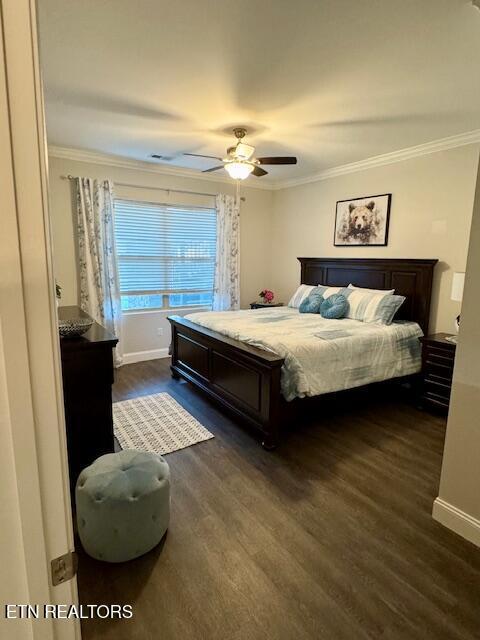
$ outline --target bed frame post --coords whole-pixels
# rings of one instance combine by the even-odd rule
[[[269,388],[269,392],[267,412],[267,418],[263,427],[263,435],[262,446],[265,450],[270,451],[274,450],[278,446],[279,440],[279,435],[281,423],[280,406],[282,397],[280,392],[281,388],[280,382],[281,380],[281,368],[277,367],[271,371]]]
[[[177,331],[175,323],[171,322],[171,343],[169,349],[169,353],[171,357],[171,362],[170,367],[171,375],[173,379],[178,380],[182,378],[176,369],[175,365],[176,365],[178,359],[177,348],[177,338],[176,333]]]

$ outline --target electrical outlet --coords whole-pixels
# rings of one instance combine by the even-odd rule
[[[162,327],[158,327],[160,328],[157,328],[157,336],[163,336],[163,334],[164,332]]]

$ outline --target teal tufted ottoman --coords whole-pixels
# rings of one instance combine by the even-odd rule
[[[133,559],[146,553],[159,543],[168,528],[170,507],[170,476],[168,464],[162,457],[156,454],[131,450],[124,450],[99,457],[93,464],[83,470],[77,481],[76,490],[76,505],[79,536],[85,550],[91,557],[109,562],[121,562]]]

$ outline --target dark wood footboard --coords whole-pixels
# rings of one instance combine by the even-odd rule
[[[171,370],[174,377],[180,376],[205,392],[261,432],[263,446],[268,449],[276,447],[278,441],[281,397],[280,388],[281,368],[285,360],[276,355],[229,338],[223,335],[200,326],[180,316],[170,316],[169,320],[172,328],[172,359]]]

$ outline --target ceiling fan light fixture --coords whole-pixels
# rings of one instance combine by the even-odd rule
[[[234,150],[236,157],[245,160],[249,160],[253,155],[255,148],[252,146],[242,142],[239,142]]]
[[[228,173],[232,179],[241,180],[246,179],[250,174],[254,168],[253,164],[245,162],[239,161],[233,161],[225,164],[225,169]]]

